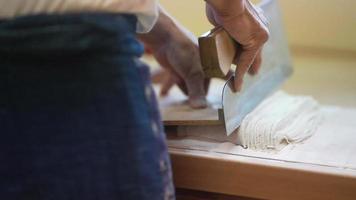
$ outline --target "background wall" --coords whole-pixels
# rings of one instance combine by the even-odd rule
[[[280,0],[279,2],[283,13],[285,26],[289,42],[292,48],[311,47],[315,48],[341,50],[344,51],[354,51],[356,56],[356,0]],[[211,28],[205,17],[204,0],[160,0],[161,4],[184,25],[198,36]]]

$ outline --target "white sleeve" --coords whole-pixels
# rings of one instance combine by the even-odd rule
[[[155,2],[152,6],[149,11],[146,12],[136,13],[137,19],[138,20],[137,25],[136,32],[139,33],[146,33],[150,31],[153,27],[157,21],[159,13],[158,3],[157,0],[155,0]]]

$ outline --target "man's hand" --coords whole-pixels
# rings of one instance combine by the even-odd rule
[[[261,51],[264,44],[268,39],[269,35],[266,18],[262,14],[259,9],[257,9],[247,0],[206,0],[207,4],[206,7],[207,17],[212,24],[216,26],[222,26],[233,38],[239,45],[234,62],[237,66],[235,74],[234,87],[235,91],[240,91],[242,84],[244,75],[248,72],[253,75],[257,73],[261,64]]]
[[[205,78],[200,61],[198,45],[195,37],[181,26],[173,19],[161,8],[160,11],[160,15],[158,21],[152,30],[152,31],[147,34],[140,35],[139,37],[144,43],[146,48],[153,52],[152,53],[161,66],[165,68],[168,72],[161,89],[161,95],[165,95],[174,84],[176,84],[181,88],[183,92],[189,96],[189,103],[192,108],[204,108],[207,106],[206,95],[208,82]]]

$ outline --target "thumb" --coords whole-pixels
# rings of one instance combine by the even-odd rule
[[[206,85],[207,85],[205,80],[203,77],[199,78],[195,77],[188,77],[190,78],[186,78],[185,82],[188,89],[189,103],[191,107],[197,109],[202,108],[206,108],[207,106],[206,93],[206,89],[205,91]]]

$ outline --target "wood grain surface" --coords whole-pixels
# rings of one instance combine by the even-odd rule
[[[338,167],[316,166],[310,164],[292,163],[268,159],[259,159],[199,150],[199,145],[194,149],[190,149],[183,146],[181,148],[173,147],[169,148],[173,165],[174,179],[176,186],[180,188],[232,195],[268,199],[356,199],[356,180],[355,171]],[[295,74],[283,87],[287,92],[294,94],[311,95],[322,104],[327,104],[349,107],[356,107],[356,58],[352,56],[348,56],[338,52],[330,52],[326,55],[322,52],[317,52],[306,50],[294,52],[294,58]]]
[[[355,172],[351,172],[338,168],[334,168],[295,163],[286,163],[281,161],[257,159],[227,155],[209,152],[202,152],[191,150],[171,149],[170,150],[173,167],[175,183],[177,187],[195,190],[219,193],[230,195],[242,196],[265,199],[309,199],[313,200],[320,199],[355,199],[356,195],[356,177]]]

